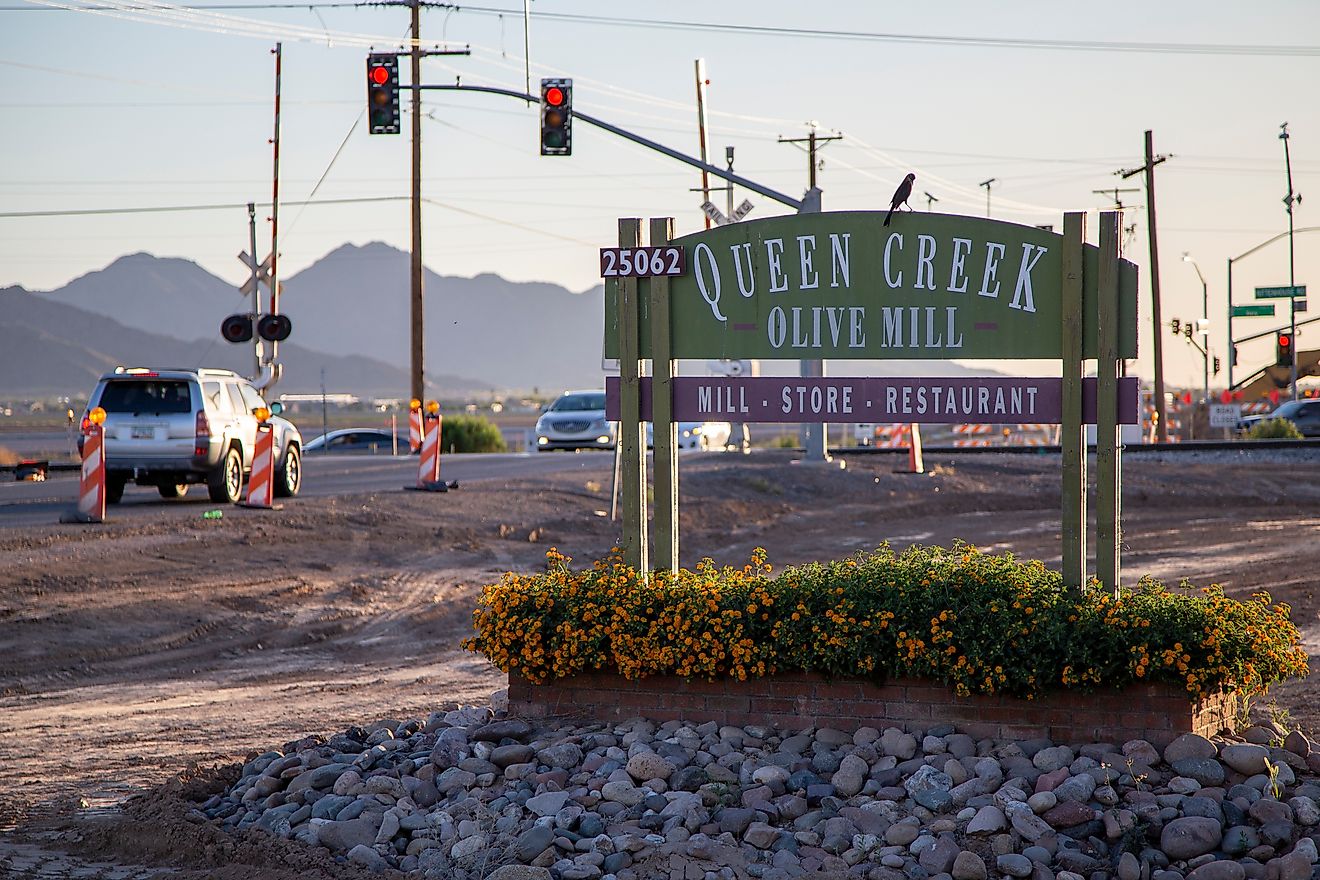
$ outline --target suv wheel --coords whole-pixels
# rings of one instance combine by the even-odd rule
[[[107,474],[105,486],[106,500],[107,504],[118,504],[122,499],[127,481],[127,476],[120,474],[111,473]]]
[[[187,494],[189,487],[185,482],[178,484],[161,484],[157,487],[160,495],[164,498],[182,498]]]
[[[231,446],[226,451],[217,468],[208,475],[208,489],[210,500],[216,502],[236,503],[240,498],[243,474],[242,469],[242,459],[237,448]]]
[[[297,495],[300,489],[302,474],[299,450],[294,446],[290,444],[286,449],[280,465],[276,470],[275,475],[274,494],[279,497],[293,497]]]

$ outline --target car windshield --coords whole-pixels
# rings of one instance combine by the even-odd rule
[[[580,412],[605,410],[605,393],[590,393],[584,394],[563,395],[550,406],[551,412]]]
[[[189,384],[186,380],[125,380],[108,382],[102,392],[98,405],[108,413],[187,413],[191,411],[191,399]]]

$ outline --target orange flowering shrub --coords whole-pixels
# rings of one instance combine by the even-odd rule
[[[898,555],[887,546],[842,560],[789,568],[775,576],[759,548],[747,566],[718,568],[706,559],[693,570],[661,571],[643,578],[615,554],[584,570],[571,569],[568,558],[551,549],[545,573],[509,575],[484,589],[473,618],[476,634],[464,647],[485,655],[499,668],[540,683],[586,670],[613,669],[629,678],[663,674],[705,678],[763,676],[790,670],[882,680],[895,675],[942,681],[961,695],[1004,693],[1030,699],[1050,689],[1120,688],[1138,681],[1172,681],[1198,697],[1225,689],[1256,693],[1283,679],[1307,674],[1307,662],[1286,605],[1273,605],[1263,593],[1246,602],[1229,599],[1217,588],[1170,590],[1149,578],[1115,596],[1093,584],[1079,599],[1064,590],[1061,576],[1038,561],[1025,562],[958,544],[952,548],[912,547]]]

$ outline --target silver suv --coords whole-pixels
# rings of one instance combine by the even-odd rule
[[[140,485],[155,485],[164,498],[178,498],[186,494],[191,484],[206,483],[211,501],[233,503],[240,499],[244,478],[251,470],[258,422],[254,414],[259,407],[280,413],[281,404],[269,407],[249,381],[231,371],[208,369],[118,369],[101,377],[88,403],[88,411],[98,406],[105,410],[106,500],[111,504],[120,502],[126,484],[131,480]],[[297,427],[273,414],[269,421],[274,431],[274,494],[287,498],[297,494],[301,485],[301,437]],[[84,415],[84,434],[90,423]]]

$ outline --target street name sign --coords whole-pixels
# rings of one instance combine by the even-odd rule
[[[1269,299],[1302,297],[1306,295],[1306,285],[1291,286],[1259,287],[1255,288],[1255,299]]]
[[[1231,317],[1260,317],[1269,316],[1271,317],[1275,315],[1275,304],[1270,303],[1268,304],[1259,304],[1237,305],[1231,307]]]

